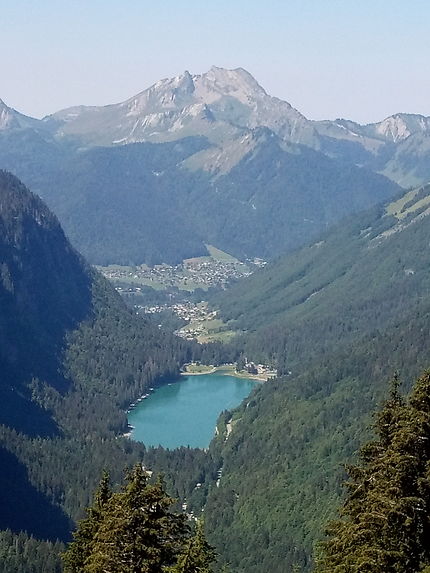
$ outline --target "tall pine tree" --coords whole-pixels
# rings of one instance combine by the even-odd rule
[[[421,571],[430,564],[430,372],[425,372],[417,382],[409,400],[405,400],[399,395],[397,380],[393,383],[390,397],[376,416],[375,430],[377,438],[363,447],[360,452],[360,464],[346,468],[350,478],[346,485],[348,493],[339,520],[332,522],[327,529],[328,539],[322,543],[316,569],[318,573],[413,573]]]
[[[81,521],[70,545],[64,555],[65,573],[179,573],[210,573],[210,566],[215,558],[215,553],[205,540],[202,527],[198,526],[194,536],[190,536],[190,528],[183,514],[176,514],[170,510],[173,500],[165,493],[162,481],[158,480],[155,484],[149,482],[147,473],[139,463],[127,474],[125,483],[119,492],[111,493],[108,483],[108,477],[104,477],[96,494],[94,504],[88,511],[88,517]]]
[[[87,509],[87,517],[80,521],[79,527],[74,533],[74,540],[69,546],[68,550],[63,554],[64,570],[65,573],[79,573],[85,570],[85,564],[92,554],[95,539],[104,517],[104,512],[108,502],[112,495],[110,483],[109,475],[105,472],[97,490],[94,495],[93,505]]]
[[[188,539],[182,552],[172,573],[211,573],[211,565],[215,559],[216,555],[215,551],[207,542],[204,533],[203,522],[197,521],[195,534]]]

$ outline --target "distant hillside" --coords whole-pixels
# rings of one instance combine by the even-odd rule
[[[187,72],[174,78],[162,80],[123,103],[102,107],[79,107],[63,110],[46,118],[39,124],[59,138],[76,138],[92,144],[107,145],[147,141],[172,141],[187,136],[206,136],[219,149],[196,155],[193,162],[206,170],[220,169],[224,172],[237,164],[243,154],[241,150],[243,139],[250,130],[261,127],[269,128],[283,141],[307,146],[326,155],[382,173],[404,187],[419,185],[430,180],[429,156],[430,118],[417,114],[398,113],[372,124],[362,125],[347,119],[316,121],[309,120],[287,102],[268,95],[252,76],[242,68],[227,70],[213,66],[207,73],[195,76]]]
[[[282,257],[247,279],[237,284],[217,299],[223,318],[241,330],[264,331],[267,340],[272,329],[283,334],[280,348],[289,343],[285,340],[291,336],[293,352],[289,350],[289,361],[296,364],[300,359],[300,346],[312,344],[317,348],[339,346],[339,335],[343,342],[361,332],[373,332],[399,317],[399,307],[403,310],[418,304],[427,293],[429,282],[427,270],[429,253],[426,244],[430,222],[430,185],[400,195],[395,201],[348,219],[322,236],[315,242],[288,256]],[[325,327],[330,324],[330,330],[336,322],[336,329],[332,332]]]
[[[11,134],[0,139],[0,161],[39,192],[58,216],[73,244],[93,263],[104,264],[177,263],[185,258],[206,254],[205,244],[211,244],[242,259],[257,256],[267,259],[299,246],[345,215],[386,199],[399,192],[399,188],[389,180],[368,170],[331,159],[309,148],[291,144],[287,146],[269,130],[262,128],[251,132],[246,143],[240,144],[244,149],[243,157],[225,173],[202,170],[194,163],[199,155],[216,149],[212,143],[201,137],[193,137],[170,143],[142,143],[117,147],[70,150],[66,151],[48,137],[28,138],[29,149],[23,140],[23,134]]]
[[[430,118],[417,114],[398,113],[374,124],[360,125],[352,121],[341,119],[333,121],[312,122],[320,137],[320,150],[330,156],[365,166],[372,170],[382,173],[405,188],[429,182],[430,178],[429,157]]]

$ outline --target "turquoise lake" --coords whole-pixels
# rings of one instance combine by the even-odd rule
[[[238,378],[228,375],[214,373],[201,375],[181,376],[181,380],[159,387],[147,397],[136,405],[128,415],[129,424],[134,427],[131,436],[133,440],[142,442],[149,446],[161,446],[171,449],[182,446],[206,448],[215,434],[215,429],[217,418],[222,411],[236,407],[247,397],[256,383],[254,380]]]

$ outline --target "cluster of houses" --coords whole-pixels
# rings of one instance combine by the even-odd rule
[[[244,366],[244,370],[250,374],[255,375],[265,375],[267,374],[274,375],[275,371],[270,367],[266,365],[262,364],[256,364],[253,362],[246,362]]]
[[[175,313],[178,317],[187,322],[211,320],[216,317],[216,311],[208,311],[206,303],[195,303],[187,301],[171,304],[167,304],[147,306],[141,307],[145,314],[153,314],[165,311],[166,310],[170,310]]]
[[[100,269],[106,277],[116,282],[123,281],[136,284],[140,283],[148,285],[155,284],[167,287],[175,287],[187,289],[192,288],[226,287],[232,281],[247,276],[252,272],[247,264],[239,261],[219,261],[205,257],[201,258],[189,259],[178,265],[173,266],[165,264],[149,267],[145,265],[133,267],[120,267],[116,266],[104,267]]]

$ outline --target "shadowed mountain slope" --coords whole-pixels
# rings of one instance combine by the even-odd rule
[[[4,165],[13,170],[39,192],[58,216],[72,242],[91,262],[102,264],[176,263],[185,258],[206,254],[205,244],[211,244],[242,259],[255,256],[269,258],[299,246],[345,215],[391,197],[399,191],[399,187],[387,179],[370,171],[329,158],[307,147],[284,143],[267,128],[257,128],[238,144],[243,156],[224,173],[221,169],[213,173],[195,165],[196,157],[206,153],[221,153],[219,147],[200,136],[162,144],[144,143],[115,147],[70,151],[63,157],[57,145],[42,138],[38,164],[27,161],[26,146],[11,149],[9,139],[0,137],[0,154]]]
[[[104,468],[110,468],[114,480],[120,480],[123,468],[144,457],[144,445],[131,443],[121,436],[127,429],[126,409],[131,402],[167,377],[177,377],[182,364],[194,358],[194,345],[162,331],[153,323],[137,316],[127,308],[115,290],[83,260],[69,244],[56,218],[38,197],[32,194],[17,178],[0,170],[0,453],[1,527],[13,531],[2,536],[2,543],[8,539],[18,547],[16,535],[21,530],[40,539],[69,538],[72,521],[81,515]],[[43,545],[46,550],[58,551],[59,546]],[[33,543],[24,536],[23,547]]]

